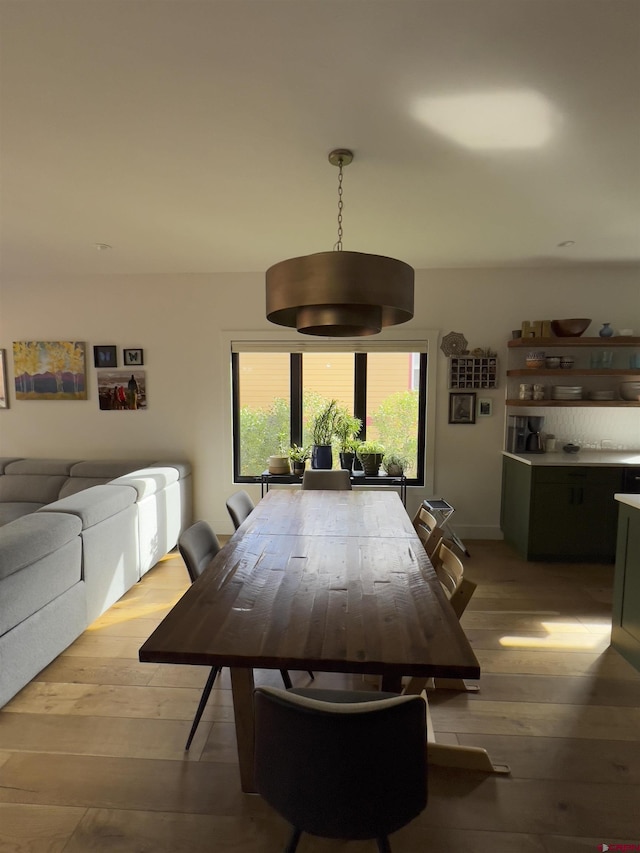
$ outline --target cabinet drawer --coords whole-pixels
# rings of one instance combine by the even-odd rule
[[[545,466],[534,468],[534,480],[535,484],[552,483],[567,485],[589,485],[610,484],[613,491],[620,489],[622,482],[622,468],[575,466]]]

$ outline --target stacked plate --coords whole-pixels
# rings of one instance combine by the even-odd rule
[[[582,399],[583,390],[582,386],[574,386],[556,385],[552,387],[552,400],[578,400]]]
[[[611,401],[615,399],[614,391],[604,390],[596,390],[589,393],[589,399],[596,401]]]

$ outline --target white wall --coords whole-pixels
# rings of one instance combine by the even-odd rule
[[[223,533],[232,531],[223,502],[234,489],[230,479],[225,374],[231,368],[221,346],[221,331],[276,331],[264,318],[264,275],[252,274],[117,276],[1,282],[0,289],[0,346],[7,351],[11,408],[0,411],[0,456],[189,458],[194,467],[196,512]],[[594,318],[588,333],[595,335],[603,321],[640,332],[640,266],[533,269],[420,270],[416,275],[416,316],[402,330],[434,329],[463,332],[470,347],[492,347],[501,357],[501,387],[484,395],[494,398],[494,416],[479,419],[476,425],[447,425],[447,360],[438,348],[435,491],[456,507],[455,526],[465,538],[499,536],[501,458],[504,424],[504,380],[506,341],[523,320],[584,316]],[[19,340],[84,340],[87,345],[89,401],[15,401],[11,342]],[[148,409],[141,412],[100,412],[92,347],[97,344],[117,344],[120,365],[123,346],[144,348]],[[423,495],[417,491],[410,496],[410,510]],[[640,410],[633,410],[638,418],[630,428],[640,430]],[[249,487],[256,500],[260,488]],[[612,419],[622,410],[610,409]]]

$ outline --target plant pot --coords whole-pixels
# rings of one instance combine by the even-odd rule
[[[305,468],[307,463],[303,461],[292,461],[292,465],[293,475],[301,477],[304,475]]]
[[[355,453],[351,452],[341,452],[339,455],[341,468],[345,470],[351,471],[353,466],[355,457]]]
[[[374,453],[370,454],[364,453],[359,456],[365,476],[377,476],[384,454],[380,453]]]
[[[314,469],[318,469],[331,470],[333,466],[332,447],[331,445],[312,445],[311,467]]]
[[[401,466],[395,465],[388,465],[387,474],[392,477],[399,477],[403,475],[403,470]]]
[[[270,456],[268,460],[268,470],[270,474],[277,475],[286,475],[290,474],[290,467],[289,458],[286,456]]]

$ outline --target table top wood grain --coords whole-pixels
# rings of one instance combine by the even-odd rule
[[[140,661],[243,667],[369,673],[397,677],[404,675],[479,678],[479,665],[396,492],[340,492],[271,490],[140,649]]]

